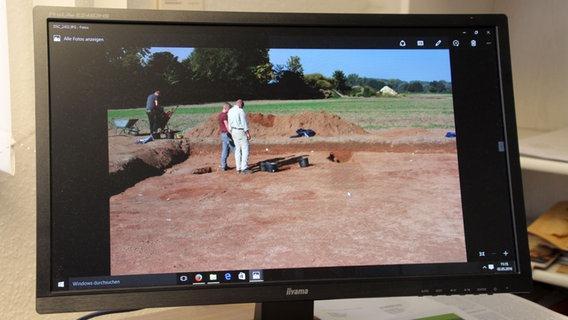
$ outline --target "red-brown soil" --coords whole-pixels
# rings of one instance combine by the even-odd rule
[[[295,143],[280,144],[260,143],[251,143],[250,147],[254,152],[285,153],[291,152],[310,151],[348,152],[364,151],[375,152],[417,153],[456,153],[456,145],[454,141],[449,141],[445,143],[408,143],[394,144],[382,143],[360,142],[343,143],[337,142],[324,142],[313,139],[305,139],[299,140]],[[210,153],[218,152],[220,148],[219,142],[214,143],[204,142],[196,142],[191,144],[191,154]]]
[[[420,146],[391,152],[358,149],[340,148],[312,148],[311,144],[303,144],[291,150],[284,146],[274,146],[267,150],[253,145],[251,163],[272,158],[308,155],[311,166],[305,169],[293,164],[276,173],[258,172],[243,176],[232,171],[196,175],[191,173],[196,167],[218,167],[218,150],[193,149],[189,159],[167,170],[163,175],[149,178],[111,198],[111,274],[133,274],[170,272],[309,267],[447,262],[465,262],[466,257],[456,151],[443,150],[421,151]],[[332,162],[327,159],[331,151],[337,152],[341,162]],[[234,159],[231,154],[230,165],[234,167]]]
[[[408,128],[377,130],[370,133],[340,117],[322,111],[287,115],[248,114],[252,136],[250,164],[270,159],[308,156],[311,166],[303,169],[295,163],[283,166],[278,173],[255,172],[249,175],[218,171],[219,144],[217,115],[213,116],[200,126],[186,133],[187,140],[163,140],[136,146],[132,137],[110,137],[109,142],[109,163],[111,176],[133,180],[110,199],[111,239],[111,274],[125,274],[252,269],[447,262],[464,262],[466,258],[455,140],[444,138],[445,130]],[[289,139],[299,127],[316,130],[317,137]],[[193,174],[197,168],[214,168],[213,173]],[[229,164],[234,166],[234,157],[230,155]]]
[[[344,135],[362,135],[367,134],[365,130],[359,126],[343,119],[337,115],[323,111],[315,112],[306,111],[301,113],[286,115],[277,115],[257,113],[251,113],[247,114],[250,130],[256,137],[288,137],[295,134],[295,131],[300,128],[311,129],[315,131],[318,136],[326,137]],[[189,131],[188,135],[195,138],[205,138],[218,137],[219,131],[218,115],[214,115],[201,125]]]

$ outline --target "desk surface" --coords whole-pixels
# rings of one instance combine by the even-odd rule
[[[140,315],[128,316],[124,315],[124,320],[153,320],[157,319],[164,320],[177,320],[181,319],[196,320],[210,320],[215,319],[238,320],[252,320],[254,315],[254,304],[234,304],[232,305],[202,306],[175,308],[165,310],[161,310]]]
[[[315,313],[321,320],[371,320],[382,319],[386,320],[397,319],[418,319],[428,317],[452,314],[458,315],[462,319],[470,320],[493,319],[506,320],[510,319],[523,320],[545,319],[550,320],[567,320],[566,316],[554,312],[532,302],[511,294],[495,294],[497,295],[420,297],[403,297],[318,301],[315,305]],[[233,320],[253,320],[254,304],[236,304],[234,305],[202,306],[164,309],[137,315],[136,314],[124,315],[120,319],[133,320],[148,320],[152,319],[171,320],[177,319],[200,320],[222,319]]]

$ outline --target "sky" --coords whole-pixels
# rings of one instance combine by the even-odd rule
[[[406,81],[416,80],[425,81],[443,80],[451,81],[449,50],[445,49],[279,49],[269,49],[269,60],[274,65],[285,65],[290,56],[299,56],[304,70],[304,74],[320,73],[329,78],[334,71],[340,69],[346,74],[356,73],[361,77],[388,79],[400,79]],[[150,53],[168,51],[177,56],[180,61],[189,56],[194,48],[174,48],[152,47]]]

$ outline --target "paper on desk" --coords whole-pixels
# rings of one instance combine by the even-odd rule
[[[568,201],[564,201],[557,203],[551,208],[539,216],[528,228],[528,232],[541,238],[547,241],[556,247],[564,251],[568,251]]]
[[[428,298],[412,297],[402,297],[398,298],[384,298],[362,299],[335,300],[327,301],[317,301],[315,305],[315,315],[322,320],[372,320],[380,319],[383,320],[404,320],[418,319],[430,316],[457,313],[459,309],[433,301]],[[466,320],[475,318],[462,318]]]
[[[559,130],[522,139],[519,140],[519,151],[522,156],[526,156],[536,158],[559,161],[568,162],[568,128],[564,128]]]
[[[549,320],[566,320],[566,317],[534,303],[511,294],[495,294],[497,295],[422,297],[383,298],[317,301],[315,305],[315,315],[322,320],[412,320],[430,317],[429,319],[448,319],[481,320],[532,320],[536,319]]]

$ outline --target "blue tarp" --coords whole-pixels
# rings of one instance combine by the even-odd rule
[[[447,138],[455,138],[456,136],[456,135],[455,131],[448,131],[445,136]]]

